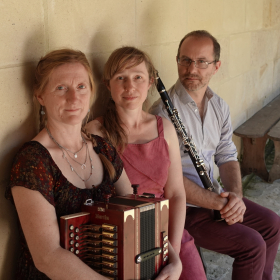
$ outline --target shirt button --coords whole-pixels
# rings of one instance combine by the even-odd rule
[[[195,112],[197,112],[197,109],[195,109]]]

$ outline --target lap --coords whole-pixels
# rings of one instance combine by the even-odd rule
[[[276,213],[271,210],[267,208],[257,204],[245,198],[244,197],[244,202],[246,206],[246,211],[244,217],[244,221],[242,224],[256,230],[257,231],[262,233],[264,231],[268,229],[269,230],[274,227],[279,227],[279,224],[280,218]]]
[[[230,226],[224,221],[218,222],[214,221],[211,215],[211,210],[202,208],[189,207],[187,211],[185,227],[194,238],[197,245],[210,250],[225,254],[233,255],[238,251],[252,248],[255,246],[263,246],[266,232],[270,232],[271,227],[277,220],[279,225],[279,217],[274,212],[251,201],[245,198],[243,199],[247,209],[244,216],[244,221],[242,224],[238,223]]]
[[[206,277],[202,262],[196,247],[194,243],[194,240],[192,236],[185,230],[184,231],[181,244],[180,258],[182,262],[183,270],[182,268],[182,273],[179,280],[206,280]]]

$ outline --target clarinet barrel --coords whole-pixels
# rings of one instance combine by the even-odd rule
[[[178,135],[182,141],[185,147],[185,153],[188,153],[202,183],[205,189],[210,191],[214,191],[214,187],[207,170],[203,161],[199,156],[195,145],[191,137],[188,136],[186,132],[185,127],[180,118],[179,114],[177,110],[172,103],[168,94],[159,76],[157,74],[157,81],[156,86],[159,93],[166,109],[168,113],[170,119],[173,124]],[[213,210],[214,219],[218,221],[222,220],[219,210]]]

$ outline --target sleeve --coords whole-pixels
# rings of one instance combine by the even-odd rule
[[[218,167],[227,162],[232,161],[237,161],[237,150],[235,145],[232,140],[232,136],[233,132],[231,122],[229,107],[226,103],[224,103],[223,110],[223,121],[221,131],[221,135],[220,140],[215,152],[214,159]]]
[[[96,139],[97,147],[94,148],[97,153],[102,153],[112,164],[116,172],[116,175],[113,181],[114,184],[120,177],[122,173],[123,169],[123,163],[118,153],[111,143],[103,138],[99,136],[95,135],[91,135]]]
[[[48,202],[54,206],[54,196],[53,192],[54,186],[54,178],[51,166],[50,166],[48,158],[49,158],[45,151],[37,147],[34,144],[27,146],[26,145],[19,151],[14,160],[11,172],[10,178],[10,182],[6,190],[5,197],[13,202],[11,188],[15,186],[21,186],[35,191],[39,191]]]

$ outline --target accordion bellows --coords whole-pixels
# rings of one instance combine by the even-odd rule
[[[166,264],[168,259],[168,229],[169,203],[168,199],[152,198],[136,195],[126,195],[128,196],[111,198],[109,203],[96,202],[86,203],[83,205],[80,213],[64,216],[60,218],[60,226],[61,246],[77,255],[82,260],[94,270],[110,279],[129,280],[133,279],[138,280],[154,279]]]

